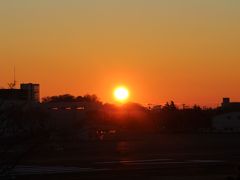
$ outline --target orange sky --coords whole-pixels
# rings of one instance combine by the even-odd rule
[[[27,0],[21,1],[0,1],[0,59],[1,63],[0,70],[0,87],[7,87],[7,83],[12,81],[13,66],[16,65],[17,78],[18,82],[35,82],[41,84],[41,96],[69,93],[74,95],[95,94],[104,102],[113,102],[112,91],[117,85],[124,85],[130,88],[131,94],[130,100],[135,102],[156,104],[165,102],[169,100],[173,100],[180,104],[197,104],[209,106],[218,104],[223,96],[228,96],[235,100],[240,102],[240,76],[239,72],[240,62],[240,0],[203,0],[199,1],[185,0],[123,0],[119,1],[105,0],[88,0],[84,1],[70,0],[33,1]]]

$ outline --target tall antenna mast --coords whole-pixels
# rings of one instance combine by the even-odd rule
[[[14,72],[13,73],[14,77],[12,78],[14,78],[12,83],[8,83],[8,85],[10,89],[14,89],[16,85],[17,81],[16,83],[16,78],[15,65],[14,67]]]
[[[14,83],[13,81],[14,85],[15,86],[16,86],[16,82],[17,84],[16,79],[16,75],[15,64],[14,67]]]

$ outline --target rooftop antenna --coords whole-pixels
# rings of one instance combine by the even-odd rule
[[[10,89],[14,89],[17,83],[16,79],[15,75],[16,77],[15,67],[14,65],[14,73],[13,71],[14,78],[12,83],[8,83],[8,85]]]

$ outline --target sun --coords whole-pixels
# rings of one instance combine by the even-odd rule
[[[117,87],[114,91],[114,93],[113,93],[116,100],[120,102],[125,102],[129,97],[129,92],[127,88],[122,86],[121,87]]]

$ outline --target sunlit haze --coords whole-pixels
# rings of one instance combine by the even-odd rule
[[[0,33],[0,87],[7,87],[7,83],[11,82],[13,78],[13,67],[16,66],[16,78],[18,82],[32,82],[41,84],[41,97],[68,93],[73,95],[96,94],[104,102],[116,102],[112,95],[112,89],[117,84],[125,83],[131,87],[131,101],[143,104],[162,104],[172,99],[177,104],[198,104],[208,106],[214,106],[220,103],[222,97],[228,96],[239,102],[240,82],[239,68],[240,64],[240,0],[234,0],[121,0],[117,1],[109,0],[43,0],[39,1],[27,0],[2,0],[0,4],[0,20],[1,24]]]

